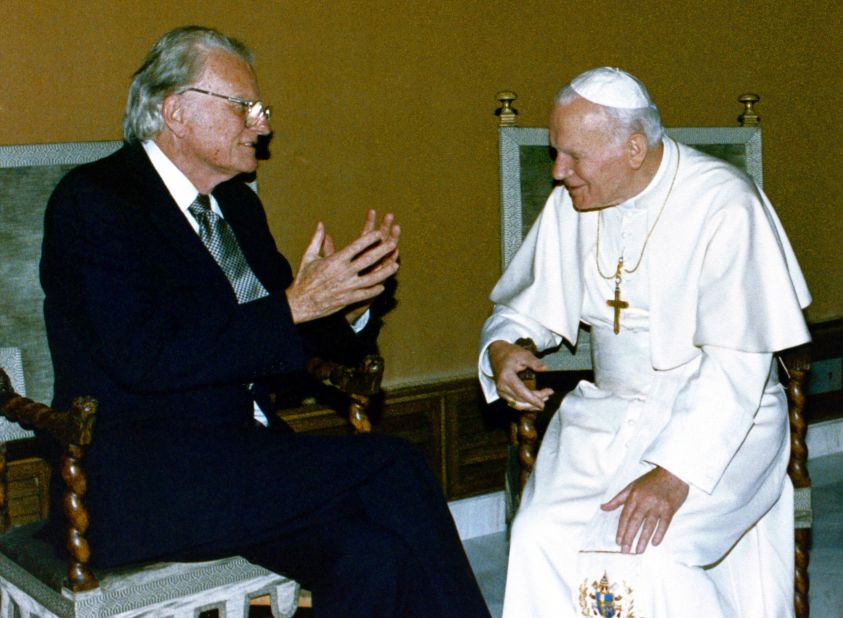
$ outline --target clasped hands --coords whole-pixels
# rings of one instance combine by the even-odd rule
[[[643,553],[650,543],[657,546],[662,542],[675,514],[686,500],[689,492],[689,485],[662,467],[656,467],[630,483],[608,502],[600,505],[601,509],[608,512],[622,507],[616,538],[622,553]],[[518,376],[519,371],[529,368],[536,372],[547,371],[547,366],[527,349],[498,339],[489,345],[488,352],[498,394],[507,401],[510,407],[519,411],[541,411],[553,391],[547,388],[534,391],[528,388]],[[638,541],[632,549],[637,536]]]
[[[344,310],[346,318],[351,324],[368,309],[373,299],[384,291],[384,282],[398,270],[398,244],[400,229],[391,213],[385,215],[377,226],[375,210],[368,210],[361,235],[341,250],[335,251],[333,240],[320,221],[302,257],[299,269],[292,284],[287,288],[286,293],[294,324],[310,321]]]

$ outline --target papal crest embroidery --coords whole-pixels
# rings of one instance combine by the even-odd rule
[[[619,583],[610,583],[606,571],[603,575],[599,581],[594,581],[589,587],[588,579],[584,580],[579,589],[579,603],[582,616],[606,618],[635,618],[634,609],[633,591],[627,583],[623,582],[623,591]]]

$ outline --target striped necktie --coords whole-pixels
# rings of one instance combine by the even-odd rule
[[[199,236],[228,279],[240,304],[261,298],[269,294],[250,268],[231,228],[224,219],[212,211],[209,195],[199,194],[187,209],[197,222]]]

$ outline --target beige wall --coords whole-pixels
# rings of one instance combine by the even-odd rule
[[[487,295],[499,273],[498,193],[495,92],[509,87],[518,93],[522,125],[543,126],[553,93],[578,72],[600,64],[622,65],[647,83],[668,125],[732,125],[741,109],[735,98],[746,90],[760,93],[764,132],[765,186],[791,236],[816,299],[808,315],[814,322],[843,316],[843,280],[839,247],[843,235],[841,169],[841,5],[838,1],[700,2],[561,2],[557,0],[341,1],[288,0],[271,2],[185,1],[87,2],[1,0],[0,5],[0,144],[117,139],[128,80],[152,42],[167,29],[188,23],[208,24],[245,40],[256,52],[264,98],[275,105],[273,156],[260,170],[261,191],[279,246],[296,263],[317,219],[323,219],[339,240],[350,240],[368,206],[396,212],[404,229],[398,306],[388,317],[382,340],[390,385],[473,373],[477,333],[489,309]]]

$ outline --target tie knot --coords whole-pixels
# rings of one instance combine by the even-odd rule
[[[210,208],[210,200],[208,195],[202,194],[198,194],[197,196],[188,208],[188,210],[198,222],[207,221],[212,212]]]
[[[193,202],[208,210],[211,205],[209,196],[206,194],[199,193]]]

